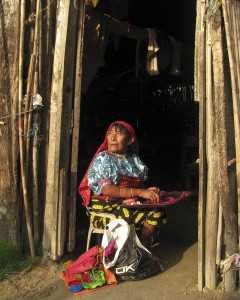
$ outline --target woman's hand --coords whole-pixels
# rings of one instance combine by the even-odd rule
[[[141,192],[140,197],[150,200],[153,203],[159,203],[161,202],[160,197],[160,193],[159,195],[160,189],[156,187],[151,187],[147,189],[141,189]]]

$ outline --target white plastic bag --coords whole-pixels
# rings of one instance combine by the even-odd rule
[[[105,226],[102,241],[103,255],[103,264],[106,269],[108,269],[114,266],[117,261],[119,254],[119,253],[123,247],[129,235],[130,231],[130,227],[128,223],[124,220],[122,219],[116,219]],[[112,244],[112,251],[113,257],[112,255],[111,259],[107,253],[111,244]]]

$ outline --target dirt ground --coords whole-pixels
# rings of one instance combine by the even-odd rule
[[[47,299],[51,300],[64,299],[83,299],[90,300],[95,299],[116,300],[131,298],[131,300],[160,299],[165,299],[169,300],[174,299],[204,299],[208,300],[213,299],[240,299],[239,291],[229,294],[223,292],[220,283],[218,289],[214,291],[210,291],[205,289],[200,293],[197,288],[197,200],[193,199],[178,204],[168,209],[168,224],[162,228],[161,241],[159,248],[156,249],[160,254],[169,260],[169,264],[165,267],[164,271],[156,276],[143,280],[139,281],[119,283],[117,286],[99,290],[95,290],[94,292],[78,296],[72,295],[70,291],[65,287],[64,283],[60,278],[62,262],[53,263],[53,262],[44,263],[31,270],[27,270],[22,273],[0,282],[0,286],[1,292],[0,299],[4,300],[19,299]],[[80,255],[81,253],[74,254]]]

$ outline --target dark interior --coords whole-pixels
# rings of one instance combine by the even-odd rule
[[[198,102],[194,101],[193,79],[194,75],[194,44],[196,9],[196,1],[188,0],[170,0],[164,1],[154,0],[142,1],[128,0],[128,13],[123,20],[141,28],[152,28],[160,30],[167,36],[171,36],[182,42],[182,49],[180,75],[174,76],[170,74],[171,65],[165,66],[164,70],[160,70],[159,75],[149,76],[143,66],[136,78],[135,66],[136,40],[120,37],[118,51],[114,45],[114,36],[110,35],[105,54],[105,65],[99,69],[97,74],[86,93],[82,95],[78,182],[80,182],[92,157],[104,138],[105,132],[111,122],[118,120],[129,122],[134,126],[140,143],[140,157],[148,165],[150,172],[149,186],[156,185],[163,190],[171,191],[176,190],[194,190],[197,194],[198,182],[198,177],[196,160],[198,156]],[[88,227],[88,220],[85,214],[85,210],[81,205],[81,197],[77,198],[77,231]],[[108,1],[103,1],[102,11],[108,11]]]

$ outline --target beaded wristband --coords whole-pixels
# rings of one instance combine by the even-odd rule
[[[126,190],[128,189],[124,188],[123,187],[124,191],[124,198],[126,198]]]
[[[125,192],[125,188],[121,187],[120,188],[120,198],[124,198]]]
[[[130,190],[132,190],[131,193],[132,197],[137,197],[139,193],[139,191],[138,193],[139,189],[134,189],[136,188],[132,189]]]
[[[138,197],[140,197],[141,193],[141,189],[138,189]]]

